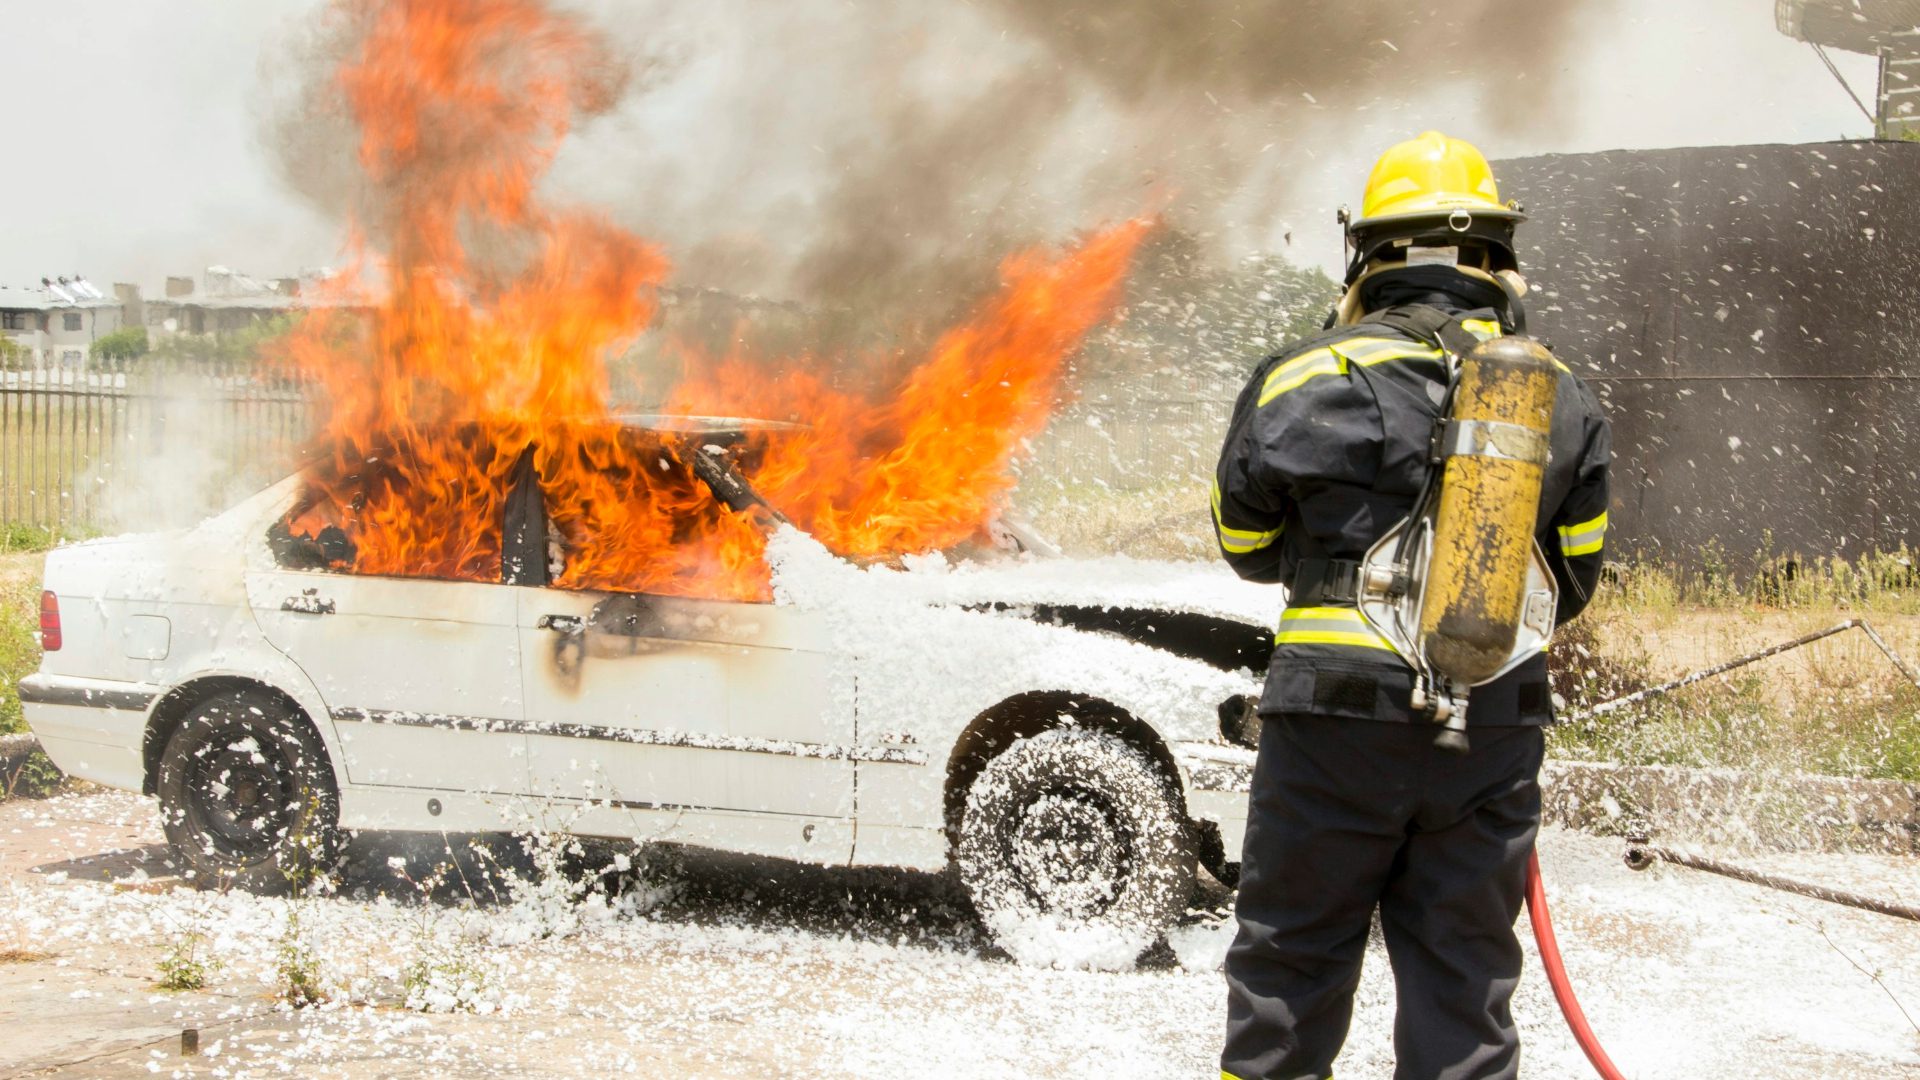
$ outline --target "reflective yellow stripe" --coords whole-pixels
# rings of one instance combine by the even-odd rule
[[[1341,607],[1304,607],[1285,609],[1275,639],[1276,644],[1309,644],[1336,645],[1394,651],[1390,643],[1374,631],[1357,609]]]
[[[1270,373],[1264,382],[1257,404],[1263,406],[1282,394],[1319,375],[1345,373],[1345,362],[1325,348],[1314,350],[1281,364]]]
[[[1282,533],[1284,526],[1265,532],[1234,529],[1224,525],[1221,514],[1221,493],[1216,479],[1211,486],[1211,503],[1214,522],[1218,531],[1219,544],[1224,551],[1234,554],[1245,554],[1260,550],[1272,544]]]
[[[1309,352],[1279,365],[1266,378],[1256,405],[1263,406],[1285,393],[1318,376],[1345,374],[1351,364],[1370,366],[1394,360],[1415,359],[1438,360],[1442,354],[1439,350],[1400,339],[1367,337],[1344,340]]]
[[[1602,550],[1608,519],[1608,513],[1604,511],[1596,517],[1584,522],[1558,528],[1562,553],[1568,556],[1589,554]]]
[[[1423,344],[1398,339],[1380,338],[1353,338],[1330,344],[1328,348],[1355,363],[1368,364],[1386,359],[1413,357],[1437,359],[1440,355],[1438,350]]]
[[[1393,651],[1391,645],[1370,631],[1365,632],[1290,631],[1284,630],[1276,635],[1275,644],[1312,644],[1335,645]]]

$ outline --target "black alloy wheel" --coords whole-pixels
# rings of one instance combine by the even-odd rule
[[[331,866],[339,849],[337,789],[322,745],[310,725],[267,696],[245,691],[218,695],[197,705],[169,740],[161,757],[157,786],[167,839],[190,878],[203,887],[237,886],[254,892],[294,891]]]
[[[1019,959],[1026,959],[1016,947],[1032,928],[1102,928],[1139,939],[1142,949],[1183,914],[1193,889],[1197,863],[1196,839],[1175,784],[1144,754],[1113,733],[1060,728],[1017,741],[989,763],[970,789],[955,856],[960,876],[988,930]]]

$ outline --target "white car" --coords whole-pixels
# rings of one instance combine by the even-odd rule
[[[759,603],[547,588],[545,559],[502,561],[522,570],[518,584],[353,575],[288,537],[283,521],[304,487],[296,475],[186,532],[81,542],[48,555],[43,602],[44,663],[18,687],[28,721],[51,759],[73,777],[157,795],[176,854],[196,879],[272,890],[303,862],[333,858],[341,830],[494,831],[528,815],[575,834],[687,844],[820,863],[957,869],[987,924],[998,932],[1047,921],[1157,933],[1185,909],[1198,861],[1230,881],[1244,830],[1251,697],[1266,666],[1279,591],[1243,584],[1215,566],[1011,555],[956,563],[938,555],[909,559],[904,569],[854,567],[787,525],[769,538],[775,600]],[[705,461],[694,469],[731,506],[755,498],[723,449],[745,423],[674,421],[647,430]]]

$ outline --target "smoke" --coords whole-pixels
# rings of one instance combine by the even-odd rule
[[[1582,39],[1581,21],[1611,0],[1556,0],[1522,5],[1480,0],[1420,6],[1374,0],[1251,4],[1238,0],[1001,0],[939,5],[883,0],[853,6],[721,0],[592,0],[567,7],[598,30],[608,56],[595,84],[625,88],[604,114],[570,133],[549,182],[559,196],[603,207],[621,223],[661,242],[675,263],[675,283],[799,301],[811,307],[880,314],[895,324],[936,325],[983,292],[1005,252],[1146,210],[1164,211],[1171,225],[1200,237],[1215,259],[1286,247],[1287,214],[1303,182],[1354,156],[1353,142],[1406,137],[1434,125],[1472,137],[1537,131],[1566,113],[1562,53]],[[353,139],[332,73],[360,29],[336,14],[295,48],[274,131],[287,180],[335,214],[354,206]],[[1357,194],[1361,174],[1341,178]]]

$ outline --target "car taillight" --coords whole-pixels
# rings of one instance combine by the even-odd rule
[[[62,635],[58,599],[55,593],[44,589],[41,595],[39,624],[42,648],[47,652],[60,650],[62,643]]]

